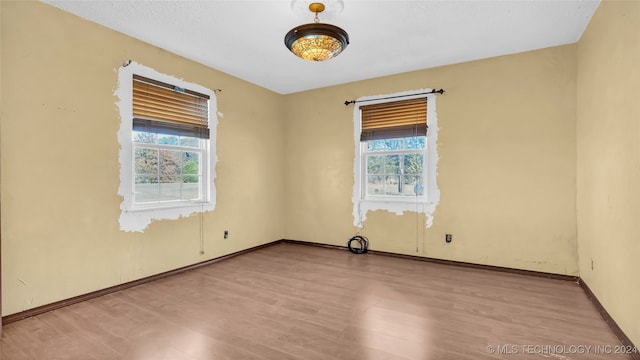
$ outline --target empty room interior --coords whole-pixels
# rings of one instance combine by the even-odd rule
[[[310,1],[11,1],[1,0],[0,114],[1,284],[0,359],[640,359],[640,208],[640,1],[372,1],[328,0],[318,5]],[[329,48],[310,55],[306,41],[313,27],[332,40]],[[418,116],[419,121],[397,125],[405,112]]]

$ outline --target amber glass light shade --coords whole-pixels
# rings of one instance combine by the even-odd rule
[[[288,49],[297,56],[308,61],[324,61],[332,58],[338,55],[346,48],[349,43],[349,38],[347,33],[342,29],[334,25],[318,23],[309,23],[295,28],[289,31],[285,36],[284,42]]]

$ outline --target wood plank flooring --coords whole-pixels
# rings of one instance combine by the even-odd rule
[[[207,359],[456,359],[632,359],[629,354],[614,354],[620,344],[578,284],[567,281],[459,267],[370,254],[354,255],[347,251],[294,244],[282,243],[175,276],[132,288],[6,325],[0,343],[0,358],[4,360],[33,359],[172,359],[202,360]]]

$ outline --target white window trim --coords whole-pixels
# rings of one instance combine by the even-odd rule
[[[120,148],[119,158],[120,166],[120,185],[117,193],[124,198],[121,204],[120,229],[124,231],[135,231],[142,232],[153,220],[170,219],[176,219],[188,216],[194,213],[214,210],[216,205],[215,168],[217,162],[216,147],[216,131],[218,122],[215,92],[202,86],[184,81],[175,77],[163,74],[132,61],[128,66],[120,67],[118,74],[118,87],[114,93],[118,98],[117,105],[119,109],[121,121],[118,137]],[[208,169],[203,175],[203,186],[210,185],[204,190],[207,201],[197,202],[170,202],[153,207],[136,205],[133,202],[133,169],[132,120],[132,83],[134,74],[182,87],[210,96],[209,105],[209,119],[210,139],[204,150],[208,152]]]
[[[427,218],[425,226],[430,228],[433,223],[433,214],[440,199],[440,193],[437,183],[437,167],[438,157],[437,148],[438,126],[436,108],[436,94],[427,94],[427,114],[428,128],[426,140],[425,173],[425,188],[424,197],[400,197],[375,199],[371,197],[365,199],[363,193],[364,187],[362,173],[363,169],[362,146],[360,141],[361,127],[361,114],[359,102],[381,98],[401,96],[405,99],[419,98],[426,96],[417,94],[433,91],[430,89],[421,89],[390,94],[378,95],[358,98],[354,110],[354,152],[355,156],[354,163],[354,185],[352,199],[353,205],[354,226],[362,228],[368,211],[385,210],[400,215],[407,211],[425,214]],[[366,105],[385,102],[398,101],[397,97],[388,100],[372,101],[367,101],[361,104]]]

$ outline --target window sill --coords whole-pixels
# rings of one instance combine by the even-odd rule
[[[167,210],[178,209],[198,209],[202,207],[206,207],[215,204],[211,202],[200,202],[192,201],[190,202],[170,202],[157,204],[143,205],[138,205],[125,210],[123,211],[132,213],[141,212],[146,212]]]
[[[361,203],[374,204],[427,204],[430,202],[426,198],[408,197],[403,198],[366,198],[360,200]]]

